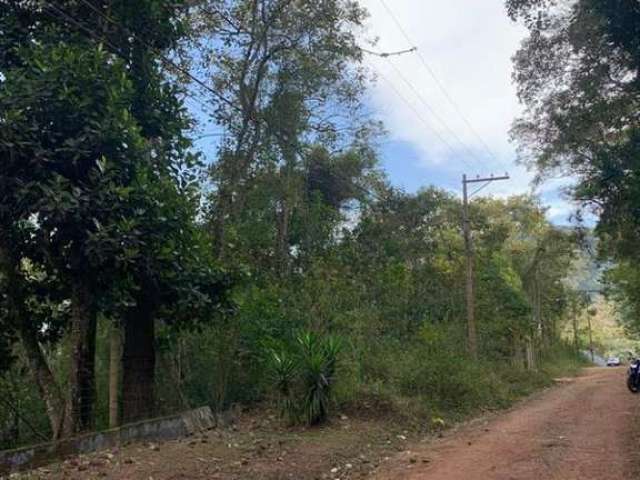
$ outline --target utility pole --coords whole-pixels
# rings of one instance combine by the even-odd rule
[[[472,196],[493,181],[504,180],[510,179],[508,174],[497,177],[492,175],[486,178],[477,177],[473,179],[468,179],[466,174],[463,174],[462,180],[463,192],[463,228],[466,262],[466,284],[465,288],[466,300],[467,324],[467,333],[468,349],[473,359],[478,359],[477,332],[475,317],[474,278],[474,252],[471,231],[469,213],[469,201]],[[468,191],[468,185],[472,183],[485,183],[469,195]]]
[[[576,358],[580,356],[579,338],[578,327],[577,302],[574,298],[573,298],[572,305],[572,322],[573,326],[574,346],[576,354]]]
[[[588,326],[589,344],[589,349],[591,360],[593,363],[595,359],[594,347],[593,342],[592,328],[591,317],[595,315],[595,310],[593,313],[588,310],[587,313]],[[602,295],[604,293],[600,290],[596,289],[579,290],[588,294],[598,294]]]
[[[594,361],[594,351],[592,333],[591,320],[591,316],[588,312],[587,317],[588,321],[589,339],[589,348],[592,364]]]

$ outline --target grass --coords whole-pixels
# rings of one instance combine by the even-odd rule
[[[572,349],[562,343],[548,349],[535,370],[514,367],[510,362],[497,360],[471,361],[466,355],[452,349],[437,352],[417,346],[389,351],[381,348],[370,357],[366,368],[357,375],[352,369],[340,372],[336,386],[337,401],[347,410],[366,410],[388,417],[394,417],[408,422],[420,430],[442,429],[442,422],[448,425],[467,418],[483,411],[491,411],[506,408],[524,397],[553,384],[553,378],[575,375],[588,363],[576,357]]]

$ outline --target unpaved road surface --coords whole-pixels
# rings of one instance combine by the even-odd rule
[[[375,476],[376,480],[620,480],[640,480],[638,456],[640,441],[638,433],[640,410],[640,395],[633,395],[625,389],[625,368],[589,368],[580,376],[523,402],[507,413],[482,422],[474,422],[441,439],[423,442],[385,463]]]

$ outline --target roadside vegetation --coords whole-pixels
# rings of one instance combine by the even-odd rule
[[[541,182],[555,176],[573,175],[577,183],[567,191],[581,207],[580,216],[591,213],[597,217],[595,232],[598,239],[597,251],[599,258],[606,267],[603,292],[612,303],[614,311],[626,334],[637,340],[640,329],[640,293],[639,216],[640,195],[638,177],[640,170],[638,159],[640,125],[637,116],[638,93],[640,6],[631,0],[601,1],[551,2],[544,0],[509,0],[506,5],[509,15],[528,29],[529,35],[514,59],[514,77],[518,86],[518,95],[525,108],[524,115],[513,124],[512,136],[519,142],[521,160],[537,171]]]
[[[461,229],[461,202],[454,194],[431,186],[412,194],[393,187],[378,163],[377,144],[383,129],[367,112],[365,97],[370,79],[357,41],[367,14],[357,3],[345,0],[284,2],[279,0],[195,1],[138,0],[33,2],[0,0],[0,447],[8,448],[205,405],[219,412],[235,407],[275,405],[285,424],[317,425],[335,418],[336,412],[374,411],[385,418],[398,417],[423,429],[436,428],[475,412],[499,408],[581,367],[575,344],[562,336],[576,309],[588,308],[568,281],[582,244],[581,232],[551,225],[538,198],[524,195],[503,199],[479,198],[469,205],[474,244],[479,359],[467,354],[465,302],[465,253]],[[615,242],[611,228],[627,225],[622,221],[598,227],[621,262],[610,274],[612,289],[622,295],[626,283],[616,281],[634,257]],[[634,309],[633,297],[625,297],[625,308]]]

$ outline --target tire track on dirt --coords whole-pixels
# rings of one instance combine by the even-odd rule
[[[507,413],[488,420],[479,427],[476,423],[437,440],[430,440],[413,446],[410,450],[392,459],[376,473],[375,480],[601,480],[632,480],[638,478],[638,427],[640,423],[640,398],[626,391],[624,368],[589,368],[579,377],[522,403]]]

